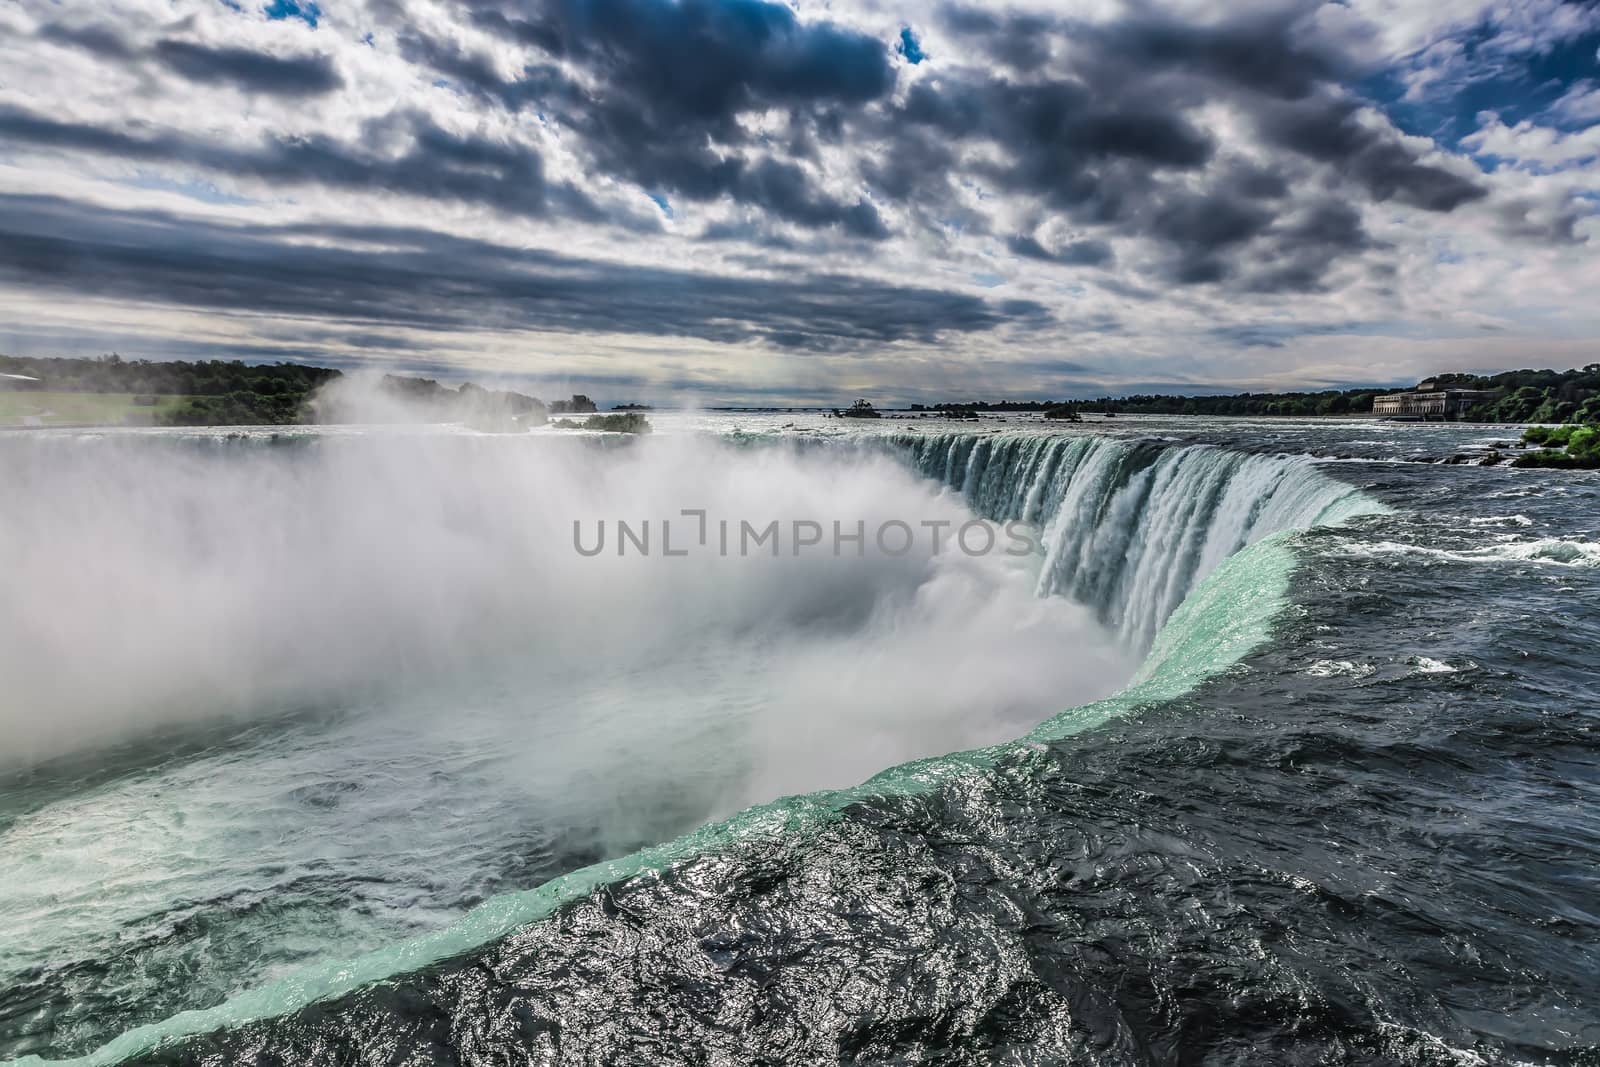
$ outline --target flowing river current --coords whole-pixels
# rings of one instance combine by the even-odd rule
[[[1600,1052],[1600,475],[1473,465],[1508,429],[1357,422],[1127,418],[1057,428],[1037,420],[847,422],[804,415],[665,415],[650,438],[448,430],[22,431],[0,436],[0,1064],[1018,1063],[1597,1064]],[[748,549],[740,524],[778,535]]]

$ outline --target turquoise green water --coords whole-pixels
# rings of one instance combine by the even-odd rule
[[[752,808],[667,842],[566,874],[536,888],[495,896],[441,930],[348,959],[318,964],[237,995],[214,1007],[181,1013],[158,1024],[135,1028],[83,1057],[57,1062],[29,1056],[15,1062],[19,1066],[52,1062],[93,1067],[114,1064],[182,1038],[283,1014],[464,953],[548,916],[563,904],[586,896],[600,886],[625,880],[708,851],[727,851],[764,838],[805,834],[864,796],[928,791],[963,775],[982,775],[1000,753],[1016,744],[1060,740],[1146,704],[1168,700],[1225,671],[1269,637],[1274,618],[1283,607],[1295,561],[1292,531],[1263,540],[1226,561],[1180,606],[1160,634],[1137,680],[1116,697],[1059,713],[1017,743],[920,760],[887,769],[856,788],[788,798]]]

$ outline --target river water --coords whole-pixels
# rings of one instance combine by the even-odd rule
[[[501,1062],[1594,1063],[1600,1055],[1600,761],[1596,757],[1600,476],[1420,461],[1478,455],[1510,430],[1359,422],[1123,418],[1055,428],[1036,420],[843,422],[806,415],[661,414],[648,440],[440,430],[21,432],[0,442],[0,1061],[497,1063]],[[1028,524],[1039,544],[1024,554],[845,547],[664,554],[659,524],[688,510],[751,524]],[[656,523],[654,552],[579,554],[571,526]]]

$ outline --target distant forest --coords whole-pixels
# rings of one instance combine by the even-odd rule
[[[159,425],[280,425],[314,421],[340,421],[341,411],[314,411],[309,402],[320,387],[343,376],[339,370],[284,362],[258,365],[216,360],[204,362],[125,360],[115,354],[93,359],[0,357],[0,372],[39,379],[36,389],[56,393],[118,394],[144,398],[173,397],[178,403],[148,408]],[[432,379],[384,375],[380,387],[395,398],[444,420],[461,419],[468,421],[516,416],[536,424],[544,422],[546,406],[539,400],[516,392],[486,390],[469,382],[452,389]],[[553,403],[557,412],[594,412],[597,407],[585,396]]]
[[[40,378],[42,387],[52,391],[186,397],[185,402],[161,417],[169,425],[286,424],[301,422],[305,400],[321,385],[341,376],[338,370],[295,364],[249,365],[235,361],[183,362],[128,361],[115,354],[96,359],[0,357],[0,372]]]
[[[1442,374],[1434,378],[1439,385],[1457,389],[1496,390],[1503,394],[1499,399],[1471,408],[1466,416],[1471,422],[1600,423],[1600,362],[1569,371],[1533,370],[1509,371],[1494,375]]]
[[[163,409],[161,421],[170,425],[289,424],[308,419],[307,401],[319,387],[342,376],[339,370],[289,363],[251,365],[235,361],[161,362],[126,360],[114,354],[96,359],[0,357],[0,372],[40,378],[40,388],[53,391],[177,397],[183,402]],[[1073,409],[1085,413],[1260,416],[1333,416],[1371,413],[1373,397],[1394,390],[1361,388],[1312,392],[1262,393],[1190,397],[1143,394],[1078,401],[1052,400],[912,404],[911,411],[959,416],[985,412],[1025,412]],[[1600,366],[1598,362],[1573,371],[1520,370],[1488,375],[1449,373],[1430,379],[1443,388],[1492,391],[1498,395],[1472,407],[1465,416],[1469,421],[1519,423],[1600,423]],[[490,393],[469,383],[453,390],[430,379],[385,377],[385,385],[397,394],[447,407],[544,413],[544,403],[517,393]],[[549,405],[553,413],[596,411],[593,401],[581,396]]]
[[[1084,413],[1199,415],[1328,416],[1371,413],[1375,396],[1404,390],[1368,388],[1312,392],[1254,393],[1214,396],[1135,395],[1068,402],[1051,400],[947,403],[912,406],[912,410],[955,414],[983,412],[1042,411],[1069,405]],[[1573,370],[1518,370],[1489,375],[1458,373],[1440,374],[1430,380],[1445,388],[1498,392],[1498,397],[1473,406],[1465,416],[1466,421],[1517,423],[1600,423],[1600,363]]]
[[[928,406],[913,404],[910,410],[959,415],[972,413],[1039,412],[1072,407],[1082,413],[1202,415],[1238,415],[1311,416],[1367,413],[1371,411],[1373,397],[1387,390],[1367,388],[1341,391],[1188,397],[1144,394],[1077,401],[1052,400],[942,403]]]

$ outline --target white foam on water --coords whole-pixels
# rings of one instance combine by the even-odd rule
[[[1344,660],[1317,660],[1307,667],[1303,673],[1315,677],[1336,677],[1345,676],[1358,678],[1367,677],[1376,671],[1374,665]]]
[[[1424,656],[1414,656],[1407,661],[1416,668],[1414,674],[1435,674],[1456,673],[1471,666],[1456,666],[1440,660]]]
[[[27,563],[4,578],[45,625],[0,643],[34,710],[4,719],[42,755],[193,717],[262,715],[320,693],[367,704],[346,728],[366,740],[315,749],[316,785],[336,775],[329,753],[354,755],[342,769],[370,789],[344,813],[379,843],[417,823],[379,820],[420,781],[480,781],[489,808],[516,789],[508,817],[600,821],[606,850],[783,793],[847,784],[893,763],[857,789],[779,800],[530,889],[501,895],[418,936],[355,955],[337,940],[285,975],[240,976],[249,990],[119,1037],[80,1062],[108,1064],[188,1035],[277,1014],[472,949],[614,879],[751,837],[796,834],[865,794],[922,790],[991,766],[991,750],[953,751],[1026,733],[1023,744],[1054,740],[1193,688],[1261,645],[1282,605],[1295,559],[1283,532],[1380,508],[1294,459],[1056,435],[943,435],[913,452],[915,466],[958,492],[940,492],[881,454],[731,448],[703,441],[659,441],[619,451],[541,451],[542,442],[472,437],[467,452],[397,439],[380,447],[207,457],[180,453],[153,472],[148,456],[94,455],[9,470],[13,488],[34,492],[0,552]],[[688,558],[572,558],[570,521],[671,516],[686,506],[739,517],[932,521],[1024,517],[1046,529],[1043,557]],[[19,839],[71,824],[88,836],[71,853],[163,857],[181,842],[188,870],[123,873],[135,890],[118,905],[115,882],[62,868],[9,878],[11,929],[39,930],[53,907],[71,936],[109,929],[239,850],[239,811],[212,813],[213,827],[140,820],[142,798],[124,785],[119,794],[75,798],[76,810],[43,811]],[[264,769],[261,797],[234,771],[246,823],[282,820]],[[216,778],[162,796],[167,813],[229,796]],[[68,669],[84,653],[98,655],[116,682]],[[377,851],[331,857],[359,869]]]
[[[1579,539],[1544,538],[1535,540],[1510,540],[1482,549],[1450,550],[1401,542],[1385,541],[1363,544],[1350,544],[1343,549],[1344,554],[1361,557],[1406,556],[1442,562],[1475,563],[1520,562],[1561,566],[1586,567],[1600,566],[1600,543]]]

